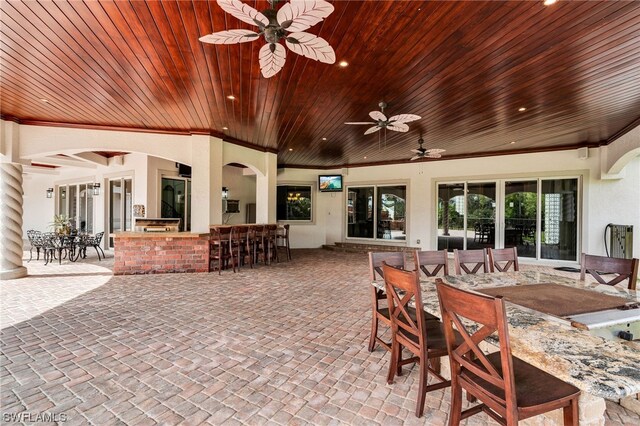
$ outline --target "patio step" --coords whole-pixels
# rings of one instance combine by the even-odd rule
[[[379,252],[383,251],[396,252],[398,251],[409,252],[420,248],[414,247],[400,246],[377,244],[355,243],[348,243],[336,242],[335,245],[323,245],[323,249],[339,252],[360,253],[366,253],[370,251]]]

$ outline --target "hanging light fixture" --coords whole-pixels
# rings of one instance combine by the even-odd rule
[[[222,198],[224,199],[228,199],[229,191],[230,190],[226,187],[222,187]]]
[[[100,183],[97,183],[97,182],[93,184],[93,195],[95,196],[100,195]]]
[[[51,198],[53,197],[54,189],[52,188],[48,188],[46,191],[46,196],[47,198]]]

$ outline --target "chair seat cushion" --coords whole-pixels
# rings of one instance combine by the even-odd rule
[[[525,408],[538,406],[556,400],[573,396],[579,394],[580,390],[574,386],[559,379],[516,357],[512,357],[513,366],[516,390],[516,398],[518,407]],[[497,387],[489,383],[466,369],[462,368],[460,375],[466,379],[477,384],[492,394],[504,400],[504,392]],[[500,356],[500,351],[489,354],[487,357],[490,363],[495,367],[498,372],[502,372]],[[476,360],[477,365],[481,365],[479,360]]]

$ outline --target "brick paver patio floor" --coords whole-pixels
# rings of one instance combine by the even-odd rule
[[[53,419],[71,424],[250,424],[408,424],[445,425],[449,408],[449,389],[428,393],[424,418],[414,418],[417,373],[410,369],[392,385],[386,385],[387,355],[381,348],[371,353],[366,350],[370,321],[370,306],[366,255],[328,252],[321,250],[295,250],[293,262],[217,274],[181,274],[138,276],[108,276],[107,262],[43,266],[33,262],[27,265],[34,276],[0,283],[2,295],[1,366],[1,409],[3,422],[36,420],[39,413],[60,415]],[[607,425],[640,424],[640,417],[608,402]],[[492,424],[486,415],[477,415],[465,422],[469,425]]]

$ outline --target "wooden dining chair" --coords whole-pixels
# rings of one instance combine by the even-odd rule
[[[448,254],[447,250],[431,251],[425,251],[415,250],[413,254],[415,269],[421,271],[425,274],[426,277],[431,277],[435,276],[442,271],[444,275],[449,275],[448,258]]]
[[[635,290],[637,282],[639,266],[639,262],[638,258],[628,259],[612,258],[603,256],[589,255],[582,252],[581,259],[581,267],[580,280],[584,282],[586,273],[588,273],[594,277],[598,283],[614,286],[628,279],[628,289]],[[614,277],[607,281],[601,274],[615,274]]]
[[[391,343],[383,340],[378,335],[379,326],[380,322],[390,328],[391,323],[388,306],[386,306],[386,295],[384,290],[378,289],[372,284],[370,287],[370,291],[372,306],[372,316],[371,329],[368,349],[371,353],[375,348],[376,341],[387,351],[391,351]],[[405,256],[403,252],[369,252],[369,261],[370,279],[372,283],[378,280],[384,280],[383,262],[396,267],[404,269],[406,266]],[[429,321],[439,321],[439,318],[430,314],[425,312],[425,318]],[[416,317],[414,308],[410,308],[410,312],[413,318]]]
[[[235,269],[236,267],[240,271],[240,267],[248,263],[251,269],[253,269],[253,257],[250,238],[249,227],[245,225],[234,225],[231,229],[230,242],[231,260]]]
[[[564,425],[579,425],[578,407],[579,389],[517,358],[512,356],[504,300],[500,297],[495,298],[465,291],[446,284],[440,279],[436,279],[436,286],[442,314],[451,370],[452,390],[449,426],[458,426],[461,420],[482,411],[500,423],[514,426],[521,420],[556,409],[563,408]],[[499,341],[499,350],[487,354],[478,345],[496,331]],[[462,412],[462,389],[481,403]],[[461,345],[454,332],[459,332],[464,341]]]
[[[514,271],[519,271],[519,267],[517,251],[516,247],[510,247],[512,248],[496,249],[489,248],[488,253],[489,263],[491,272],[508,272],[511,268]]]
[[[490,268],[486,249],[468,250],[462,250],[454,249],[454,266],[456,275],[462,275],[463,270],[465,274],[475,274],[482,269],[482,272],[486,273],[490,272]]]
[[[396,375],[402,375],[402,365],[415,362],[419,365],[419,386],[415,414],[418,418],[422,416],[427,392],[444,388],[450,386],[451,382],[440,375],[440,358],[447,355],[447,349],[442,322],[427,321],[423,309],[414,310],[416,316],[412,318],[409,305],[423,306],[419,276],[419,271],[404,271],[383,262],[385,288],[390,314],[392,333],[391,361],[387,379],[388,384],[392,384]],[[403,359],[402,354],[403,347],[414,355],[410,358]],[[429,375],[435,376],[440,382],[428,385]]]

